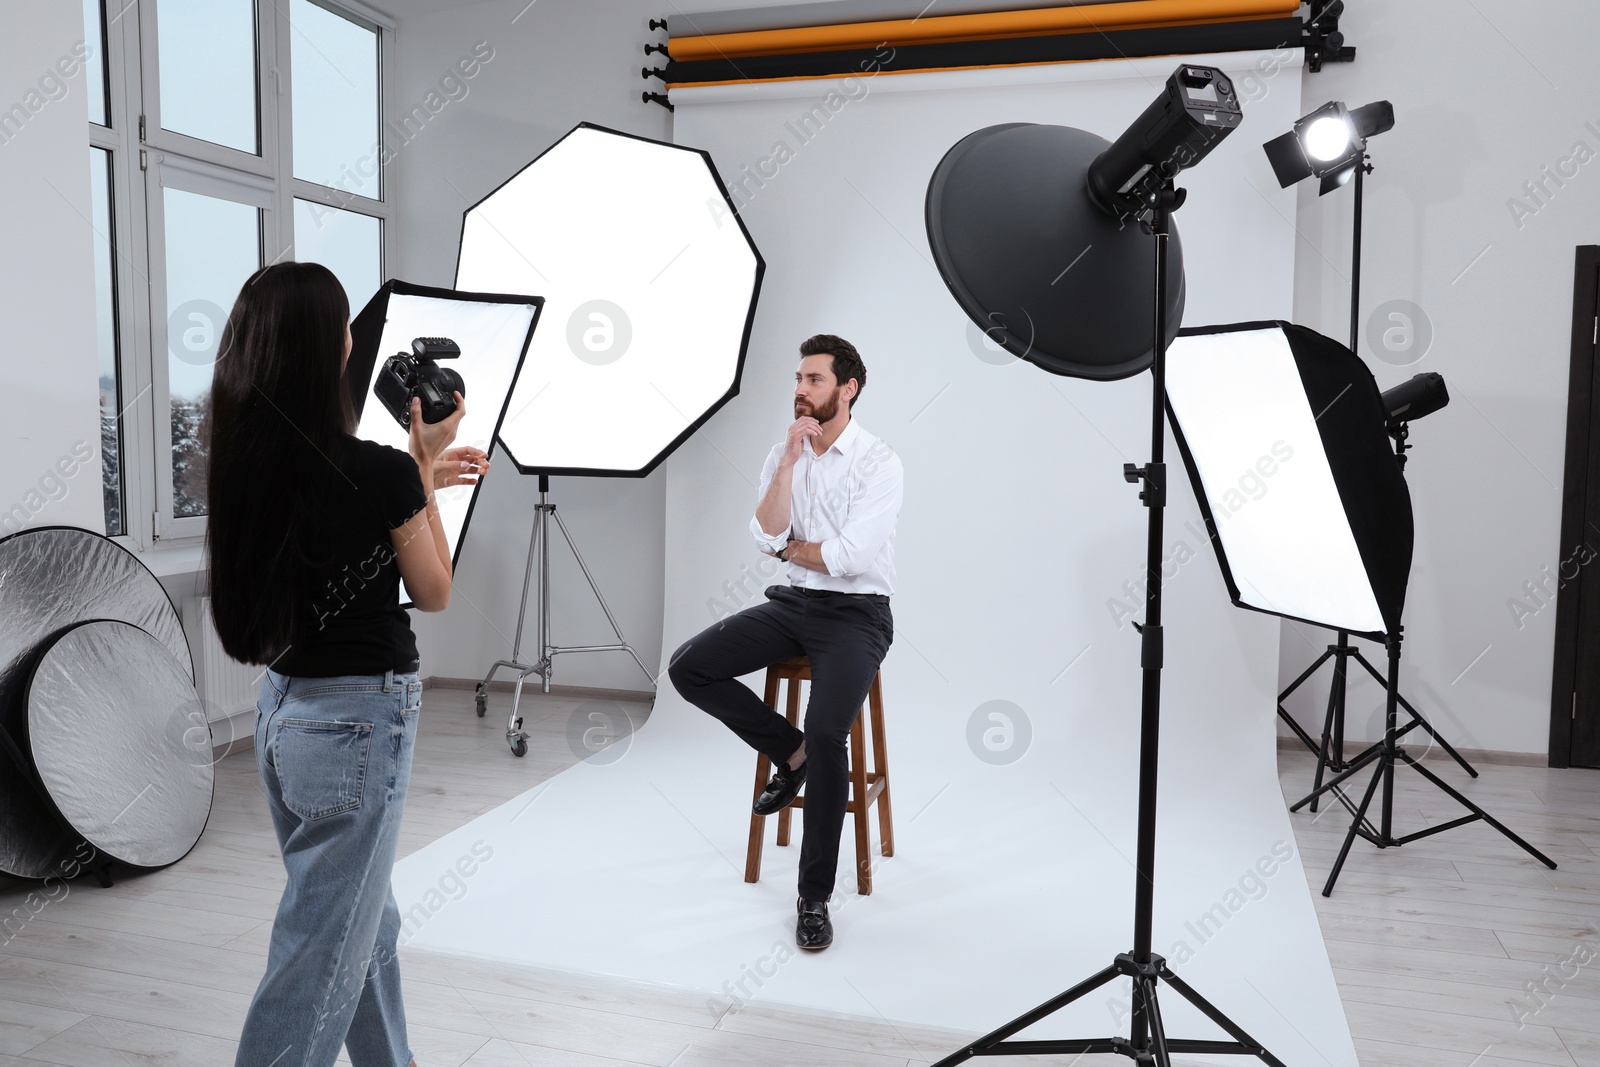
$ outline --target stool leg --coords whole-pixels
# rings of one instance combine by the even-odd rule
[[[884,857],[894,856],[894,848],[889,776],[887,766],[886,741],[886,729],[883,716],[882,683],[880,673],[873,681],[869,695],[869,703],[873,741],[873,758],[874,772],[881,783],[881,791],[876,801],[877,805],[882,852]]]
[[[747,850],[747,859],[744,880],[748,883],[756,883],[759,879],[764,840],[764,817],[752,813]],[[756,773],[752,802],[761,795],[770,772],[770,759],[764,754],[758,754]],[[778,678],[769,670],[766,682],[764,699],[769,707],[775,705]]]
[[[799,717],[800,691],[800,680],[796,678],[788,678],[787,685],[786,717],[791,725],[797,725]],[[791,821],[793,808],[800,805],[798,801],[778,812],[778,822],[777,845],[786,847],[790,842]]]
[[[756,883],[759,878],[764,842],[764,816],[751,813],[747,857],[744,879],[747,883]],[[754,793],[754,797],[759,797],[764,787],[770,771],[770,760],[763,754],[758,756]]]
[[[855,852],[858,894],[865,896],[872,892],[872,863],[869,826],[869,805],[867,801],[866,761],[862,720],[863,714],[858,712],[850,731],[850,789],[854,798],[847,802],[847,810],[853,811],[856,842]]]

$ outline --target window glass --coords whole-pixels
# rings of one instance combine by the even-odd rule
[[[345,289],[353,318],[371,298],[382,283],[381,219],[296,198],[295,203],[295,256],[296,260],[322,263],[336,275]]]
[[[260,212],[256,207],[167,187],[164,192],[168,354],[174,518],[204,514],[206,505],[206,457],[202,442],[217,349],[226,317],[243,284],[261,264]]]
[[[257,103],[257,51],[255,6],[252,0],[158,0],[157,17],[161,126],[168,130],[253,154],[259,154]]]
[[[121,419],[122,409],[117,337],[116,268],[114,252],[110,173],[111,152],[93,146],[90,150],[91,212],[95,285],[99,388],[100,447],[106,531],[108,537],[125,534]]]
[[[294,177],[373,199],[381,199],[380,179],[378,34],[307,0],[293,0],[290,5]]]
[[[88,116],[90,121],[108,127],[106,85],[106,51],[104,47],[103,17],[100,0],[83,0],[84,21],[85,25],[84,38],[86,49],[85,69]]]

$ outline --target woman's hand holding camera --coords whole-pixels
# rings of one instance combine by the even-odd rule
[[[451,415],[437,423],[430,424],[423,422],[420,399],[413,397],[411,403],[409,451],[421,466],[432,472],[454,438],[465,411],[464,396],[458,391],[453,393],[456,405],[455,411]]]

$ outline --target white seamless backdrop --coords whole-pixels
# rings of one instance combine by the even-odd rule
[[[676,91],[675,139],[710,150],[769,265],[741,393],[667,462],[664,655],[771,582],[745,531],[762,460],[787,423],[797,343],[812,332],[838,332],[858,345],[870,373],[855,415],[899,452],[908,477],[897,533],[896,642],[884,666],[897,855],[877,858],[873,896],[855,895],[848,834],[833,904],[838,941],[827,953],[795,957],[792,942],[796,849],[768,846],[760,883],[741,881],[754,755],[663,683],[652,717],[624,751],[592,759],[402,861],[394,877],[402,911],[423,900],[443,869],[480,837],[496,850],[462,904],[431,908],[411,945],[702,989],[710,1012],[752,1000],[978,1033],[1049,997],[1130,949],[1139,703],[1137,619],[1146,515],[1120,464],[1149,458],[1149,377],[1104,385],[1054,377],[985,348],[952,301],[929,258],[921,211],[927,181],[944,150],[974,128],[1014,120],[1073,124],[1115,137],[1157,93],[1174,60],[1143,60]],[[1183,976],[1292,1065],[1357,1063],[1274,772],[1278,621],[1230,607],[1188,486],[1179,479],[1168,514],[1168,615],[1155,942]],[[1294,193],[1279,191],[1258,145],[1300,115],[1299,53],[1195,57],[1233,72],[1246,94],[1246,124],[1184,180],[1191,198],[1177,217],[1187,259],[1189,325],[1291,315]],[[1028,1036],[1125,1033],[1125,982],[1079,1002]],[[1172,1036],[1221,1036],[1168,990],[1163,1005]]]

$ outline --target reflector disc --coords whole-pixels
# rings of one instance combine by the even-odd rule
[[[207,823],[213,798],[212,748],[205,712],[184,664],[150,634],[128,623],[108,620],[84,623],[66,631],[50,645],[33,672],[27,700],[29,749],[40,779],[58,811],[82,838],[110,857],[135,866],[153,868],[171,864],[190,852]]]
[[[73,527],[40,527],[0,539],[0,729],[19,747],[25,736],[27,676],[48,639],[75,624],[94,619],[116,619],[135,625],[157,639],[174,657],[192,682],[194,668],[179,616],[159,581],[129,552],[101,534]],[[40,878],[62,873],[62,865],[73,863],[71,845],[47,801],[40,795],[30,767],[19,767],[10,746],[0,746],[0,871],[17,877]]]

